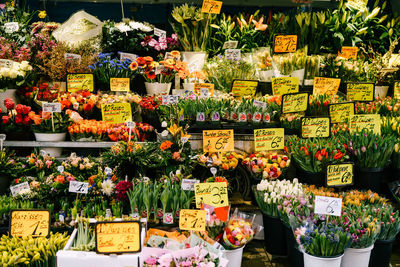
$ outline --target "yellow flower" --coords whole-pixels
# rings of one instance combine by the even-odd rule
[[[47,15],[46,11],[44,10],[39,10],[38,16],[40,19],[44,19]]]
[[[168,129],[172,136],[175,136],[178,132],[182,130],[182,127],[178,127],[178,125],[176,124],[172,125],[168,128]]]
[[[181,134],[181,138],[185,138],[186,137],[188,139],[190,139],[191,135],[186,133],[181,130],[180,132]]]

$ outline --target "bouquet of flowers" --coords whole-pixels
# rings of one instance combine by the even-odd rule
[[[16,89],[23,86],[30,85],[31,81],[31,76],[32,66],[26,61],[22,61],[21,63],[17,62],[13,62],[11,67],[4,67],[0,68],[0,83],[1,93],[9,89]]]
[[[400,222],[399,211],[394,211],[394,209],[392,205],[388,204],[387,205],[383,205],[380,207],[372,209],[374,214],[375,212],[375,216],[379,219],[380,225],[380,231],[377,240],[392,240],[396,237],[400,230]]]
[[[80,115],[86,118],[89,118],[92,114],[97,104],[100,99],[100,96],[92,93],[88,91],[85,91],[81,92],[72,92],[74,93],[68,92],[64,93],[58,96],[57,101],[62,104],[65,108],[70,109],[77,111]]]
[[[50,112],[42,112],[42,111],[37,114],[34,111],[29,112],[29,117],[34,123],[32,126],[33,131],[37,133],[60,133],[67,132],[68,128],[72,122],[71,117],[65,110],[60,113],[53,113],[53,118]]]
[[[208,167],[215,166],[213,167],[218,167],[223,170],[232,170],[236,168],[238,164],[239,160],[243,158],[243,155],[239,154],[235,152],[224,152],[220,153],[206,153],[198,156],[197,159],[199,163]]]
[[[310,194],[305,194],[301,191],[299,192],[290,193],[283,195],[279,202],[278,209],[281,220],[284,222],[286,226],[297,227],[299,223],[306,221],[310,221],[317,222],[317,218],[315,217],[313,205],[314,197]]]
[[[71,140],[76,141],[106,141],[108,138],[108,131],[112,125],[108,122],[92,120],[83,120],[78,122],[75,122],[68,127],[68,131],[71,137]],[[112,141],[117,141],[116,139]]]
[[[380,205],[384,204],[388,202],[388,199],[385,198],[380,196],[376,193],[372,192],[371,190],[365,191],[352,190],[350,191],[345,193],[343,198],[343,202],[345,206],[354,206],[359,207],[367,205]]]
[[[138,122],[137,122],[132,130],[131,135],[131,140],[136,141],[143,142],[146,140],[150,139],[152,137],[152,133],[154,133],[154,127],[146,123]],[[106,129],[106,132],[110,140],[115,142],[119,141],[123,141],[127,142],[129,138],[129,128],[124,124],[115,124]]]
[[[275,179],[279,178],[282,174],[285,169],[290,166],[290,161],[289,157],[283,154],[278,153],[264,152],[257,152],[259,153],[254,153],[244,157],[242,164],[247,167],[247,168],[255,177],[265,179]]]
[[[177,34],[176,35],[175,33],[170,36],[172,37],[158,37],[158,39],[150,35],[147,35],[141,43],[142,46],[147,48],[148,47],[152,48],[153,49],[158,52],[162,52],[176,50],[179,46],[179,42]]]
[[[31,111],[31,107],[19,104],[18,103],[15,107],[15,103],[11,99],[7,98],[4,102],[5,107],[7,108],[8,114],[3,116],[2,117],[1,130],[6,133],[25,132],[29,132],[32,121],[31,117],[28,115]]]
[[[71,153],[71,155],[65,160],[61,163],[61,166],[63,166],[65,171],[72,174],[72,175],[76,177],[78,181],[84,181],[88,179],[90,177],[94,175],[98,174],[99,168],[100,167],[98,162],[94,161],[92,158],[88,157],[78,157],[75,153]]]

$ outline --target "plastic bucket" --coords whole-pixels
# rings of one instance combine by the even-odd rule
[[[225,250],[223,253],[224,257],[229,260],[228,265],[230,267],[241,267],[243,252],[243,250],[245,246],[242,247],[237,249],[231,250]]]
[[[66,133],[34,133],[37,142],[38,141],[55,142],[64,141],[66,138]],[[60,157],[62,153],[62,148],[60,147],[42,147],[41,150],[43,150],[52,157]]]
[[[270,216],[263,214],[264,238],[264,242],[266,250],[269,254],[277,256],[287,256],[287,246],[286,242],[287,242],[285,235],[285,227],[283,223],[279,217]]]
[[[318,257],[310,255],[306,253],[304,253],[304,266],[307,267],[340,267],[343,255],[344,254],[334,257]]]
[[[374,245],[374,247],[371,252],[370,262],[369,263],[369,267],[388,267],[390,264],[390,260],[392,251],[392,247],[395,239],[391,240],[377,240]]]
[[[372,248],[373,249],[374,245],[371,246],[366,248],[361,248],[357,249],[353,248],[349,248],[345,250],[341,265],[341,267],[368,267],[370,259],[371,253]]]
[[[148,95],[168,95],[170,91],[172,83],[157,83],[159,82],[151,83],[145,82],[146,91]]]

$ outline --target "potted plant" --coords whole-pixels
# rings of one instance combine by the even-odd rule
[[[0,194],[3,195],[7,194],[10,185],[12,180],[16,178],[17,178],[20,173],[20,172],[22,165],[16,158],[15,153],[6,149],[4,149],[0,151]]]
[[[33,121],[32,120],[29,115],[31,111],[31,107],[20,104],[15,105],[12,99],[8,98],[4,101],[4,106],[6,107],[7,113],[6,115],[2,116],[0,126],[1,132],[7,134],[7,140],[15,140],[20,141],[31,140],[32,136],[32,133],[30,128]]]

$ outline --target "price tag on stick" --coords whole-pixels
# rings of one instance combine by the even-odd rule
[[[69,186],[69,192],[76,193],[86,194],[88,193],[89,183],[85,182],[74,181],[70,181]]]
[[[25,237],[29,236],[36,237],[47,237],[50,232],[50,212],[47,210],[11,210],[10,231],[10,235],[14,237]]]
[[[195,231],[205,231],[206,219],[206,211],[204,210],[196,210],[182,209],[180,212],[179,222],[179,226],[180,230]]]
[[[220,14],[221,9],[222,5],[222,1],[204,0],[203,1],[202,8],[201,12],[203,13]]]
[[[374,99],[374,95],[375,87],[374,83],[359,83],[353,82],[355,83],[348,83],[347,86],[347,100],[350,101],[373,101]]]
[[[331,123],[335,123],[344,122],[348,120],[350,116],[354,115],[355,113],[355,106],[354,102],[347,102],[349,103],[345,103],[331,104],[329,106],[329,115],[331,118]]]
[[[225,152],[234,151],[234,137],[233,130],[204,130],[203,133],[203,151],[206,152]]]
[[[29,189],[30,188],[28,182],[24,182],[19,184],[18,184],[10,187],[10,189],[12,196],[16,196],[17,195],[23,190]]]
[[[51,113],[52,127],[53,132],[55,132],[54,119],[54,117],[53,113],[55,112],[60,113],[61,111],[61,103],[43,103],[42,110],[43,108],[43,112],[49,112]]]
[[[196,207],[199,208],[201,207],[201,204],[205,204],[210,205],[216,207],[224,207],[229,205],[227,186],[226,182],[215,182],[213,183],[203,183],[195,184],[195,195]]]
[[[330,118],[328,117],[302,117],[301,120],[301,126],[302,138],[323,137],[329,137],[330,135]]]
[[[166,38],[166,31],[156,28],[154,28],[154,35],[160,37]]]
[[[309,99],[308,93],[297,93],[295,94],[287,94],[282,96],[282,113],[292,113],[306,111],[308,107]]]
[[[329,215],[337,216],[341,216],[342,203],[342,199],[341,198],[337,198],[321,196],[315,196],[315,206],[314,213],[318,214]]]
[[[272,89],[273,95],[281,95],[293,93],[298,93],[299,91],[299,78],[297,77],[281,77],[277,78],[272,78]]]
[[[132,129],[134,129],[135,125],[135,122],[130,121],[126,123],[126,124],[129,129],[129,133],[128,140],[130,143],[131,139]]]
[[[270,128],[266,129],[258,129],[254,130],[254,137],[255,151],[258,152],[258,151],[279,150],[284,149],[284,128]]]
[[[282,53],[295,52],[297,49],[297,42],[298,36],[296,35],[276,35],[274,39],[274,52],[277,53]]]

